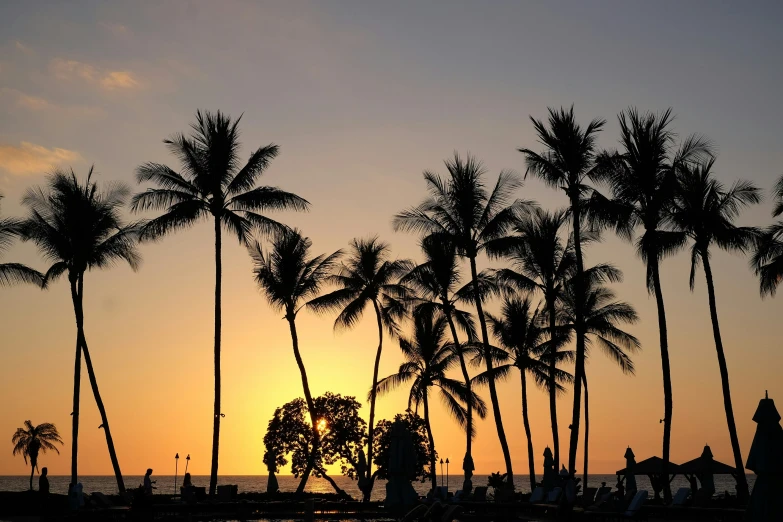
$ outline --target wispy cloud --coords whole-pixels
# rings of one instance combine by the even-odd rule
[[[27,55],[30,55],[35,54],[35,51],[31,48],[25,45],[21,42],[17,40],[14,43],[15,48],[19,51]]]
[[[92,119],[106,116],[106,112],[103,108],[95,106],[69,105],[62,105],[42,97],[31,95],[15,89],[5,88],[0,88],[0,108],[8,110],[20,110],[36,112],[36,113],[61,115],[71,119],[84,117]]]
[[[105,90],[113,91],[116,90],[131,90],[141,88],[141,83],[131,71],[116,71],[100,68],[86,63],[73,60],[67,60],[59,58],[54,58],[50,64],[50,70],[55,77],[60,80],[67,81],[80,80],[93,85],[96,85]]]
[[[126,38],[131,36],[132,34],[129,28],[123,24],[112,22],[104,21],[100,21],[98,24],[103,30],[115,37],[120,38]]]
[[[0,169],[14,176],[20,176],[41,174],[51,170],[53,166],[82,161],[82,157],[78,152],[61,148],[47,148],[43,146],[27,142],[21,142],[20,146],[0,144]]]

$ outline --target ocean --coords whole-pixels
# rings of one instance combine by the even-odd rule
[[[218,478],[218,484],[236,484],[240,492],[266,492],[267,475],[225,475]],[[106,494],[116,494],[118,490],[114,476],[83,476],[80,480],[86,493],[99,492]],[[29,489],[29,476],[0,476],[0,491],[23,491]],[[158,494],[166,494],[175,492],[174,476],[153,475]],[[343,476],[332,476],[338,486],[356,499],[360,499],[360,493],[355,481]],[[70,476],[49,476],[50,490],[54,493],[67,494]],[[307,492],[327,493],[335,491],[326,480],[310,477],[306,487]],[[735,493],[735,482],[733,477],[717,475],[715,479],[716,493],[726,492]],[[287,492],[295,491],[300,480],[290,475],[277,475],[279,490]],[[590,475],[589,480],[589,487],[599,487],[603,481],[609,486],[614,486],[617,480],[616,475]],[[450,491],[454,491],[461,486],[462,476],[452,475],[448,477],[438,477],[438,484],[448,484]],[[385,496],[385,481],[377,480],[372,493],[372,500],[382,501]],[[529,477],[518,475],[515,479],[516,491],[530,492]],[[143,476],[128,475],[124,477],[126,488],[134,488],[143,483]],[[672,492],[681,487],[689,487],[687,480],[681,476],[676,476],[672,482]],[[638,489],[647,489],[652,495],[652,489],[646,476],[637,476]],[[414,488],[422,495],[426,495],[430,488],[430,481],[422,483],[414,482]],[[193,484],[197,486],[209,486],[209,476],[192,476]],[[476,474],[473,478],[474,487],[486,485],[487,476]],[[748,475],[747,479],[751,489],[755,481],[755,475]],[[38,474],[34,478],[34,489],[38,488]],[[177,477],[177,486],[182,484],[182,475]]]

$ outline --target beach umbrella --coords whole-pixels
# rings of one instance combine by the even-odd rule
[[[552,450],[547,446],[543,454],[544,460],[544,470],[543,474],[542,485],[545,491],[550,491],[557,486],[558,481],[557,476],[557,472],[555,469],[555,465]]]
[[[757,425],[756,430],[746,464],[746,468],[751,470],[757,475],[753,490],[746,512],[745,521],[763,522],[783,520],[783,504],[780,494],[783,489],[783,428],[780,424],[781,418],[772,400],[765,393],[765,398],[761,400],[753,418]]]
[[[626,470],[629,471],[625,474],[626,480],[626,491],[637,491],[637,485],[634,472],[634,469],[636,465],[635,456],[632,450],[629,445],[623,457],[626,459]]]
[[[736,478],[736,468],[721,462],[715,461],[709,445],[705,445],[703,453],[698,457],[681,465],[680,470],[682,474],[687,475],[696,476],[701,484],[701,488],[707,491],[710,495],[715,494],[714,475],[731,475]]]

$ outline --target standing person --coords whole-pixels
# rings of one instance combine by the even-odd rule
[[[192,481],[191,474],[189,473],[185,473],[183,482],[182,487],[184,488],[193,486]]]
[[[156,481],[151,480],[151,475],[153,472],[152,468],[148,468],[144,477],[143,487],[145,496],[151,497],[153,493],[152,489],[155,489],[152,484],[156,483]]]
[[[40,495],[44,498],[48,497],[49,492],[50,488],[48,478],[48,468],[44,466],[41,470],[41,474],[39,478],[39,491]]]

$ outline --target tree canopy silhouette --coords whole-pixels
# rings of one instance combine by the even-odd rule
[[[21,263],[0,263],[0,286],[8,286],[13,284],[24,283],[34,284],[39,286],[43,286],[43,274]],[[18,237],[21,231],[21,222],[15,219],[7,218],[0,218],[0,254],[7,250],[17,236]],[[4,197],[0,193],[0,200]]]
[[[33,479],[34,473],[38,468],[38,459],[40,453],[46,453],[49,449],[59,454],[59,450],[55,444],[63,444],[59,434],[55,425],[50,423],[45,423],[37,425],[33,425],[30,420],[26,420],[23,427],[17,428],[12,438],[12,444],[14,444],[13,455],[22,455],[26,465],[28,462],[28,458],[31,466],[30,485],[30,491],[33,491]]]

